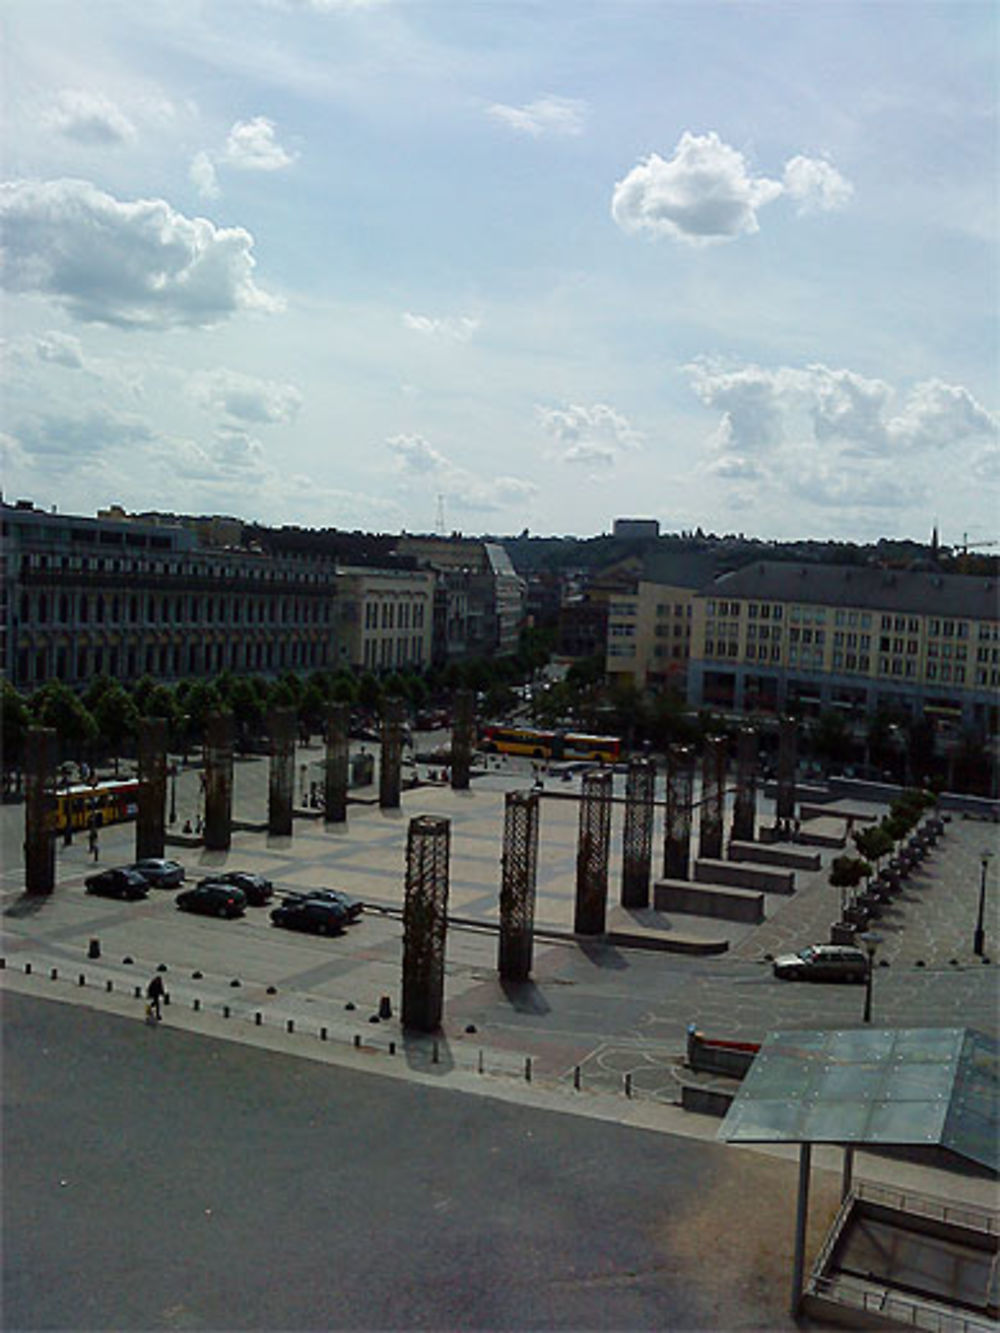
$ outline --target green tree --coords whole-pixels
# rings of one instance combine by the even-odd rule
[[[120,750],[124,741],[135,736],[139,717],[134,701],[123,687],[116,682],[101,693],[94,708],[93,716],[100,737],[110,748],[113,757],[115,776],[119,773]]]
[[[31,711],[34,721],[39,725],[54,728],[57,733],[61,754],[65,756],[72,754],[79,763],[83,760],[85,749],[97,738],[97,727],[92,715],[81,699],[65,685],[57,681],[50,681],[31,698]]]
[[[860,855],[867,861],[875,863],[876,870],[881,859],[892,852],[894,845],[894,841],[887,831],[879,824],[871,824],[853,833],[853,840],[856,848]]]
[[[382,692],[378,679],[370,672],[365,672],[360,678],[358,684],[357,701],[360,706],[370,712],[376,712],[380,701]]]
[[[849,728],[842,713],[831,708],[822,712],[812,730],[813,748],[818,758],[835,763],[842,763],[849,759],[852,751],[852,742]]]
[[[829,880],[831,886],[841,890],[841,919],[846,911],[848,891],[855,890],[862,880],[868,878],[872,872],[871,867],[865,860],[844,855],[835,858],[830,867]]]
[[[10,774],[16,774],[18,787],[24,758],[24,738],[31,721],[31,714],[27,701],[7,679],[3,679],[0,700],[0,745],[2,749],[5,786],[10,786]]]
[[[184,682],[187,686],[183,693],[183,711],[188,717],[188,735],[195,738],[203,738],[208,714],[223,710],[223,701],[213,681],[197,679],[191,682]]]
[[[333,680],[331,688],[331,701],[350,705],[356,702],[358,691],[358,683],[351,673],[339,672]]]
[[[114,678],[104,674],[99,674],[91,680],[83,694],[83,703],[90,712],[94,712],[99,701],[105,692],[115,687],[118,683]]]
[[[235,677],[230,687],[228,698],[228,702],[234,716],[234,722],[239,741],[242,746],[261,735],[264,728],[265,702],[253,679],[246,677]]]
[[[310,735],[321,732],[323,728],[324,711],[326,704],[326,697],[318,683],[311,679],[304,688],[298,704],[298,716],[300,725],[303,731]]]

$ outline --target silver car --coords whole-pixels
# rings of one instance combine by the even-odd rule
[[[795,953],[777,957],[773,963],[774,976],[782,979],[828,981],[849,981],[864,982],[867,976],[869,961],[864,951],[856,947],[839,945],[810,945]]]

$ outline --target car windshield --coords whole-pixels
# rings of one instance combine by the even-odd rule
[[[812,946],[808,946],[798,952],[798,957],[805,962],[810,962],[815,961],[817,954],[816,949]]]

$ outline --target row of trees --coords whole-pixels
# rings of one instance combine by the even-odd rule
[[[867,825],[853,833],[853,841],[859,856],[844,855],[835,858],[831,865],[829,878],[831,885],[842,890],[842,915],[848,891],[855,891],[863,881],[867,881],[879,871],[881,861],[892,854],[917,826],[927,810],[935,804],[934,793],[921,789],[910,788],[903,791],[879,823]]]

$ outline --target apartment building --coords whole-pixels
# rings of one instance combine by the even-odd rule
[[[344,567],[336,571],[338,666],[380,673],[396,670],[423,670],[431,664],[436,576],[429,570],[384,569],[365,567]]]
[[[996,733],[1000,677],[1000,591],[994,578],[942,574],[933,569],[889,570],[759,561],[717,578],[693,596],[688,702],[733,711],[778,711],[794,704],[807,713],[836,708],[869,714],[882,707],[916,717],[926,716],[986,733]]]
[[[517,651],[520,631],[524,618],[524,584],[501,543],[453,535],[449,537],[404,535],[394,544],[397,555],[413,558],[418,565],[436,572],[439,582],[438,606],[436,614],[439,633],[435,646],[435,662],[440,664],[463,657],[486,657],[512,655]]]

